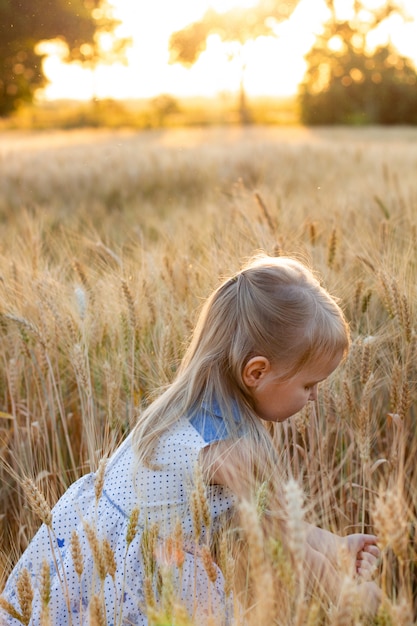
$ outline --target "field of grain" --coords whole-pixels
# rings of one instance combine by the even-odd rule
[[[417,334],[417,130],[408,128],[305,129],[253,127],[136,132],[76,131],[69,133],[3,133],[0,137],[0,327],[0,590],[10,569],[41,521],[27,503],[21,480],[29,476],[51,505],[76,478],[97,468],[101,457],[108,454],[131,428],[137,414],[159,388],[171,380],[203,300],[223,276],[231,275],[254,251],[293,255],[314,265],[329,290],[338,296],[351,325],[352,347],[348,359],[322,387],[316,410],[306,410],[283,425],[278,437],[285,470],[304,484],[308,519],[341,534],[364,531],[378,533],[383,554],[378,578],[385,595],[376,624],[411,625],[416,618],[417,525]],[[274,624],[358,624],[347,587],[340,606],[326,611],[315,599],[302,603],[296,589],[297,568],[271,550],[272,582],[289,601],[275,607]],[[184,617],[170,622],[156,616],[153,624],[189,624]]]

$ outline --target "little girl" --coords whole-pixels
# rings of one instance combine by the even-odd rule
[[[285,543],[285,525],[282,521],[282,498],[271,431],[317,397],[317,385],[334,371],[349,347],[349,330],[340,308],[307,268],[291,258],[259,256],[215,290],[204,306],[190,344],[174,382],[141,415],[135,429],[98,473],[82,477],[64,494],[38,532],[7,581],[0,607],[0,623],[14,626],[22,622],[31,625],[131,624],[146,626],[153,614],[174,592],[196,624],[231,622],[224,572],[208,556],[211,539],[219,533],[241,501],[247,501],[261,485],[268,484],[268,517],[277,521],[274,532],[279,528]],[[341,590],[336,558],[342,543],[355,559],[357,574],[367,574],[378,558],[375,536],[360,534],[342,538],[306,524],[305,568],[335,604]],[[361,583],[364,601],[374,611],[378,601],[378,591],[373,582]]]

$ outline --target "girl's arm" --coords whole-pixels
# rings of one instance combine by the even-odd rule
[[[338,557],[341,545],[345,544],[349,552],[354,556],[357,563],[367,563],[368,558],[374,562],[379,552],[375,545],[376,537],[369,535],[350,535],[352,539],[340,537],[328,531],[307,524],[305,559],[305,567],[308,573],[308,580],[313,588],[315,587],[334,604],[338,603],[342,587],[342,580]],[[254,484],[248,472],[253,451],[240,440],[239,446],[226,441],[221,441],[211,444],[202,450],[200,459],[203,471],[208,481],[212,484],[219,484],[227,487],[240,498],[248,498],[253,494]],[[380,593],[378,587],[373,583],[361,583],[358,588],[361,603],[363,607],[371,613],[376,612],[380,599]],[[272,526],[267,529],[268,534],[274,533],[274,523],[282,529],[282,510],[277,500],[275,510],[271,516],[266,516],[265,523]],[[360,569],[356,563],[356,570]]]

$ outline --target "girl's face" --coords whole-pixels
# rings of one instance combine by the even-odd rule
[[[249,385],[255,411],[259,417],[267,421],[282,422],[298,412],[309,402],[317,399],[317,391],[319,382],[323,381],[336,369],[342,358],[342,352],[331,360],[319,358],[310,365],[306,367],[289,379],[284,381],[280,380],[280,373],[278,368],[272,366],[268,360],[263,359],[263,364],[256,369],[255,357],[253,361],[254,368],[252,381]]]

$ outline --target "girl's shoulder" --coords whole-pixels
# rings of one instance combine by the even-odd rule
[[[218,441],[222,441],[230,437],[230,425],[228,426],[221,408],[217,400],[215,398],[210,402],[203,401],[201,405],[192,415],[189,420],[194,429],[198,432],[206,444],[210,444]],[[242,434],[244,429],[241,416],[236,405],[233,406],[233,414],[234,430],[238,429]]]

